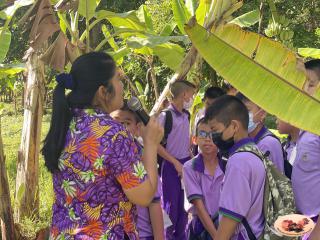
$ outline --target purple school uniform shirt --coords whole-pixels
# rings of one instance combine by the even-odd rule
[[[149,209],[148,207],[144,207],[140,206],[137,205],[137,211],[138,215],[137,220],[137,227],[139,235],[139,238],[144,238],[153,237],[153,233],[150,216]],[[157,190],[154,197],[152,201],[152,203],[159,203],[160,205],[161,197],[161,183],[159,178],[158,181],[158,185]],[[140,155],[142,155],[143,149],[143,147],[136,139],[135,142],[138,148]]]
[[[295,161],[293,166],[292,177],[292,185],[295,198],[296,204],[298,211],[304,214],[312,217],[318,215],[320,212],[320,136],[305,131],[301,131],[297,143],[297,153]]]
[[[213,177],[205,168],[202,154],[198,154],[196,157],[186,162],[183,167],[183,179],[185,187],[186,195],[189,202],[195,199],[202,199],[209,215],[212,217],[218,212],[220,195],[224,174],[218,164]],[[196,213],[192,210],[194,215]]]
[[[141,161],[141,157],[133,138],[123,126],[112,119],[108,114],[96,109],[76,109],[67,133],[65,146],[59,159],[59,170],[53,174],[54,199],[50,239],[109,239],[122,240],[126,234],[131,240],[139,239],[136,227],[136,207],[128,199],[124,193],[123,189],[129,189],[139,186],[146,178],[146,172]]]
[[[153,236],[153,232],[151,222],[149,209],[150,208],[146,207],[137,206],[138,217],[137,220],[137,227],[139,234],[139,238],[146,238],[151,237]],[[160,205],[161,199],[161,183],[159,178],[158,180],[158,187],[153,200],[152,199],[152,203],[159,203]]]
[[[259,132],[254,139],[254,140],[258,147],[261,152],[266,153],[267,151],[271,154],[269,154],[269,158],[274,164],[281,173],[284,173],[284,165],[283,150],[280,141],[273,137],[269,136],[264,137],[263,139],[259,140],[262,135],[268,130],[267,128],[263,127]]]
[[[244,218],[247,220],[253,232],[258,239],[262,233],[264,228],[263,199],[265,179],[266,172],[262,160],[252,153],[244,152],[235,153],[239,148],[245,144],[254,144],[252,140],[248,138],[241,140],[234,145],[230,151],[230,156],[226,168],[225,177],[220,198],[219,210],[219,214],[239,222],[235,233],[231,239],[234,240],[238,239],[240,234],[246,239],[248,239],[246,231],[241,222]]]
[[[166,149],[171,155],[178,159],[182,159],[186,158],[190,156],[190,126],[188,113],[180,112],[171,104],[168,108],[172,113],[173,122],[172,123],[172,130],[169,135],[167,140]],[[164,126],[165,122],[165,112],[161,112],[158,118],[159,123],[163,126]]]

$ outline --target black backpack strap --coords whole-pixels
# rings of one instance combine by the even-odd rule
[[[249,240],[257,240],[257,239],[252,230],[249,224],[246,219],[245,217],[242,221],[242,223],[243,225],[246,230],[247,234],[249,238]]]
[[[173,120],[172,112],[168,109],[163,111],[165,113],[164,130],[164,138],[163,136],[164,146],[162,147],[166,147],[166,145],[168,137],[172,130]]]

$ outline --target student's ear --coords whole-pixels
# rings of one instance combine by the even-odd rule
[[[236,120],[232,120],[231,122],[233,126],[234,130],[235,133],[239,132],[240,126],[241,126],[241,122],[240,122]]]
[[[267,115],[266,111],[265,111],[262,109],[261,109],[259,114],[259,118],[261,122],[265,122],[264,121]]]
[[[192,144],[197,145],[198,145],[197,141],[197,137],[196,136],[192,136]]]

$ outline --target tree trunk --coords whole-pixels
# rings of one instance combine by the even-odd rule
[[[34,53],[29,56],[27,64],[28,74],[25,92],[24,113],[24,119],[20,149],[18,155],[16,186],[16,198],[19,203],[15,210],[15,217],[18,222],[25,216],[34,216],[38,215],[39,205],[38,176],[39,168],[39,161],[40,143],[43,108],[44,78],[44,65],[42,61],[40,61],[37,55]]]
[[[14,222],[12,212],[10,196],[9,185],[7,177],[7,175],[5,163],[5,159],[1,134],[1,129],[0,130],[0,187],[0,219],[1,225],[0,223],[1,234],[0,239],[5,240],[14,240],[15,238]],[[1,128],[1,124],[0,127]]]

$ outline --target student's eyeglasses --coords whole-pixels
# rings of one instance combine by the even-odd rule
[[[199,131],[198,132],[197,136],[202,139],[208,138],[211,139],[212,137],[212,132],[208,132],[201,130]]]

